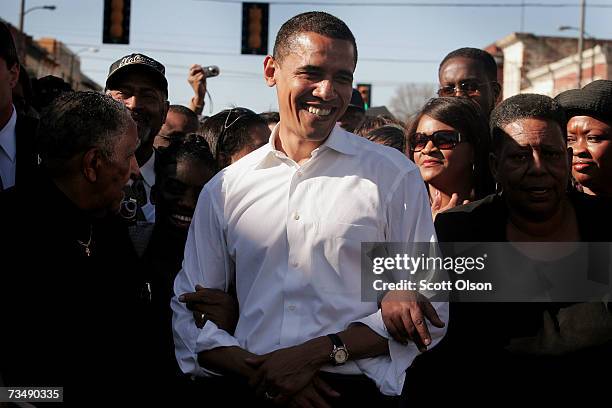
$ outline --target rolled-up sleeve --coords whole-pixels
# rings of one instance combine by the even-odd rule
[[[417,168],[398,178],[387,199],[387,242],[436,242],[436,237],[428,197],[425,187]],[[406,375],[406,371],[420,352],[414,343],[410,342],[405,345],[393,340],[383,322],[381,310],[352,323],[362,323],[381,336],[389,340],[389,356],[357,360],[356,362],[360,369],[369,377],[374,380],[382,393],[386,395],[399,395],[403,387]],[[433,347],[445,336],[447,323],[444,328],[437,328],[429,323],[428,328],[433,341],[429,347]],[[432,302],[442,322],[448,323],[448,302]],[[378,364],[375,360],[380,358],[387,358],[391,364]]]
[[[183,265],[174,282],[174,295],[171,301],[173,316],[172,322],[176,357],[179,365],[183,373],[202,376],[212,374],[198,365],[197,353],[219,347],[234,346],[240,345],[237,339],[208,320],[202,329],[196,327],[192,312],[187,309],[185,304],[178,301],[178,296],[188,292],[194,292],[196,284],[209,288],[227,291],[230,283],[233,279],[234,266],[226,248],[225,231],[221,219],[220,212],[209,185],[202,190],[189,230],[185,248]]]

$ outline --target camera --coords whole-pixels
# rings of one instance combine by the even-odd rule
[[[218,76],[220,73],[219,67],[214,65],[210,66],[205,66],[203,67],[204,75],[206,78]]]
[[[119,212],[120,217],[129,222],[135,222],[138,208],[138,204],[136,199],[132,198],[125,197],[121,202]]]

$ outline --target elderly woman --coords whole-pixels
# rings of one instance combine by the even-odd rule
[[[488,129],[486,121],[477,104],[468,98],[458,97],[443,97],[432,99],[425,104],[408,130],[408,140],[409,156],[418,166],[422,176],[428,187],[433,215],[459,204],[482,198],[493,191],[493,185],[487,163],[488,147]]]
[[[441,386],[456,404],[458,395],[471,403],[489,398],[503,398],[504,404],[519,403],[528,394],[530,403],[562,401],[571,392],[581,390],[581,396],[588,401],[595,398],[598,382],[608,381],[595,374],[600,369],[608,369],[612,356],[612,318],[606,303],[464,303],[451,303],[451,319],[446,337],[437,348],[414,364],[412,377],[418,379],[409,391],[427,393],[428,384],[419,383],[419,378],[429,378],[437,372],[445,372],[448,383]],[[571,153],[566,144],[566,121],[562,107],[548,96],[524,94],[509,98],[496,107],[491,116],[491,169],[502,192],[463,206],[456,207],[438,215],[435,224],[439,242],[516,242],[506,248],[515,255],[500,260],[506,264],[517,264],[517,259],[538,262],[517,248],[518,243],[561,241],[610,241],[612,217],[600,199],[582,193],[566,191],[570,174]],[[565,254],[552,254],[558,258],[549,263],[562,266]],[[584,393],[582,382],[587,382],[590,391]],[[517,269],[512,271],[518,275],[526,271]],[[516,292],[531,290],[527,285]],[[534,244],[523,246],[533,250]]]
[[[558,95],[555,99],[565,110],[568,118],[567,128],[568,138],[568,146],[572,148],[573,154],[572,174],[582,191],[588,194],[612,198],[612,80],[599,80],[588,84],[581,89],[577,89],[566,91]]]

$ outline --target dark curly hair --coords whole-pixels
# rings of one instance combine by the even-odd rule
[[[116,142],[127,132],[129,124],[134,122],[126,106],[108,96],[95,92],[87,92],[73,92],[61,94],[44,110],[41,116],[39,127],[37,148],[42,161],[42,166],[54,176],[64,175],[68,168],[69,159],[94,147],[98,147],[102,153],[112,160]]]
[[[357,64],[357,48],[354,36],[346,24],[338,18],[328,13],[317,11],[313,11],[300,14],[293,17],[284,23],[281,27],[276,37],[273,54],[275,59],[281,62],[285,55],[289,54],[296,36],[301,33],[312,32],[330,38],[349,41],[353,45],[354,51],[354,63]]]
[[[520,94],[511,97],[500,103],[493,111],[490,118],[491,140],[491,145],[494,151],[498,151],[502,144],[504,139],[505,133],[503,129],[506,125],[521,119],[530,118],[536,118],[551,121],[558,124],[560,128],[565,141],[567,141],[567,122],[566,115],[561,105],[556,101],[548,96],[537,94]]]
[[[157,151],[155,162],[155,169],[156,177],[163,177],[165,168],[169,165],[177,163],[182,160],[189,159],[200,161],[214,174],[218,171],[217,163],[213,156],[207,141],[201,136],[195,133],[191,133],[179,138],[173,139],[168,146]]]
[[[439,73],[446,62],[453,58],[465,58],[479,61],[482,65],[487,76],[490,81],[497,81],[497,65],[492,55],[485,51],[480,49],[468,47],[464,47],[453,51],[446,55],[440,64],[438,70]]]
[[[209,141],[213,155],[218,158],[220,153],[224,153],[228,158],[254,143],[250,134],[250,130],[253,126],[260,125],[267,126],[267,122],[258,114],[249,109],[240,107],[227,109],[212,116],[206,119],[200,130],[205,139]]]

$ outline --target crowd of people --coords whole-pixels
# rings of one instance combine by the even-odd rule
[[[388,291],[375,303],[361,299],[361,242],[611,242],[612,158],[612,80],[598,80],[554,97],[527,93],[502,99],[496,63],[487,52],[469,47],[452,51],[440,62],[438,97],[432,98],[406,123],[389,116],[368,117],[361,95],[351,86],[358,59],[356,39],[343,21],[322,11],[293,16],[279,29],[272,54],[264,59],[264,79],[278,94],[278,112],[257,113],[245,107],[232,107],[211,116],[202,116],[207,79],[200,65],[191,66],[187,78],[195,93],[188,106],[170,104],[164,64],[138,52],[126,56],[110,65],[104,93],[72,91],[60,78],[28,79],[7,26],[0,24],[0,220],[3,267],[0,273],[0,320],[4,325],[0,355],[0,386],[63,386],[65,403],[132,401],[137,405],[164,399],[176,406],[398,407],[416,404],[524,402],[526,392],[533,400],[560,401],[573,393],[587,400],[605,392],[606,371],[612,361],[612,313],[607,298],[588,303],[469,303],[434,301],[416,291]]]

